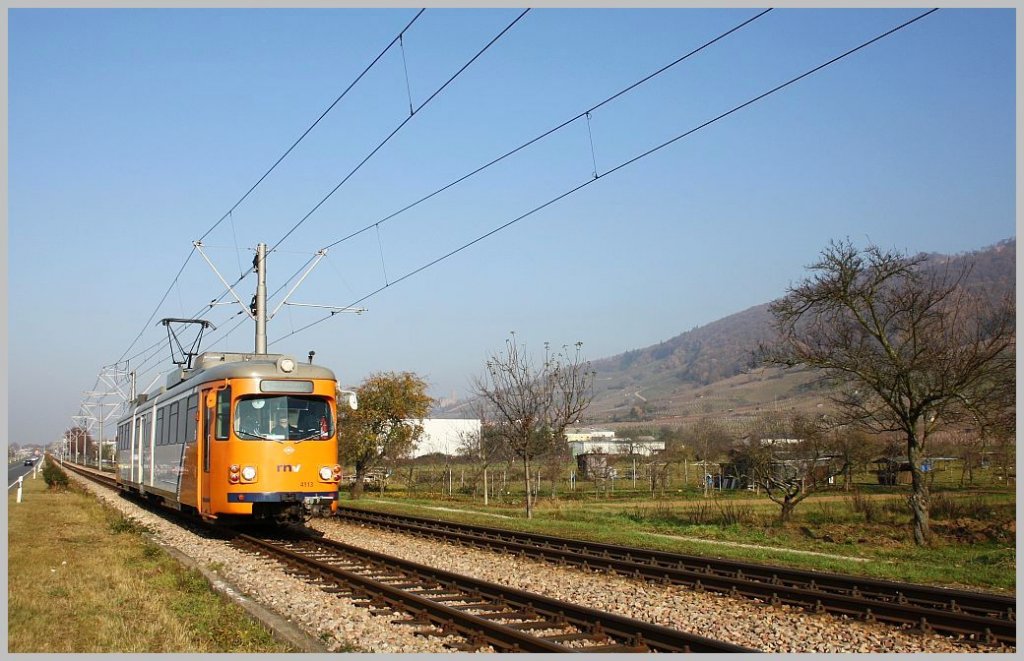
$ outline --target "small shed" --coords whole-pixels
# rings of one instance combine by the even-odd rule
[[[591,453],[580,454],[576,456],[577,466],[581,479],[604,479],[614,476],[614,469],[609,467],[608,462],[609,455],[606,453],[595,452]]]
[[[909,462],[899,457],[881,457],[870,462],[876,466],[875,471],[879,484],[892,486],[897,485],[908,485],[912,483],[911,470]],[[959,461],[954,457],[925,457],[920,460],[920,471],[925,474],[947,470],[949,463]]]
[[[877,477],[878,484],[890,486],[911,484],[911,475],[909,462],[900,459],[895,457],[880,457],[871,462],[875,467],[874,472]]]

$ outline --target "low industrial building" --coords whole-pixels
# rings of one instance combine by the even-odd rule
[[[615,438],[615,431],[602,430],[578,429],[565,432],[565,436],[573,457],[585,454],[636,455],[648,456],[665,449],[665,442],[657,441],[650,437],[644,437],[636,439],[626,438]]]
[[[413,458],[431,454],[441,454],[453,456],[459,453],[460,448],[464,447],[469,440],[479,438],[482,422],[478,419],[424,419],[412,421],[423,426],[423,433],[417,442],[412,454]]]

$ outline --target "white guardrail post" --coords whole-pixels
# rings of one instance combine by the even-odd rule
[[[16,502],[21,504],[22,500],[22,494],[23,476],[19,476],[18,481],[18,485],[16,497]]]

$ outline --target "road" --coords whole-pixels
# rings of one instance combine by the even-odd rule
[[[32,479],[30,474],[35,468],[35,466],[23,466],[23,460],[20,460],[9,465],[8,470],[8,478],[7,483],[9,489],[13,487],[19,476],[25,476],[25,480]],[[41,474],[35,479],[42,479]]]

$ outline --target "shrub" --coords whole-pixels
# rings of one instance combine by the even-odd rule
[[[877,521],[881,512],[877,503],[863,494],[859,490],[855,490],[851,499],[851,507],[855,512],[863,514],[865,518],[865,522],[870,523]]]
[[[640,507],[625,513],[625,517],[639,523],[658,522],[679,526],[714,526],[749,525],[757,523],[757,517],[753,507],[737,503],[712,501],[698,501],[691,507],[678,511],[661,503],[649,508]]]
[[[117,516],[110,521],[110,529],[112,533],[117,534],[125,533],[134,534],[139,534],[151,532],[148,527],[132,519],[122,516]]]
[[[907,516],[910,512],[909,498],[887,499],[883,504],[883,511],[884,511],[895,516]]]
[[[720,504],[720,517],[719,521],[721,525],[745,525],[754,523],[756,518],[753,507],[736,503],[723,503]]]
[[[838,523],[843,520],[834,503],[827,501],[818,501],[816,504],[817,512],[808,512],[808,519],[817,523],[827,524],[832,523]]]
[[[949,520],[967,518],[984,521],[996,518],[996,512],[990,503],[980,496],[975,496],[969,499],[956,499],[945,494],[939,493],[932,496],[929,505],[929,515],[934,519],[942,519]]]
[[[69,479],[66,473],[56,464],[51,459],[47,458],[42,471],[44,480],[50,489],[62,490],[67,488],[69,484]]]

